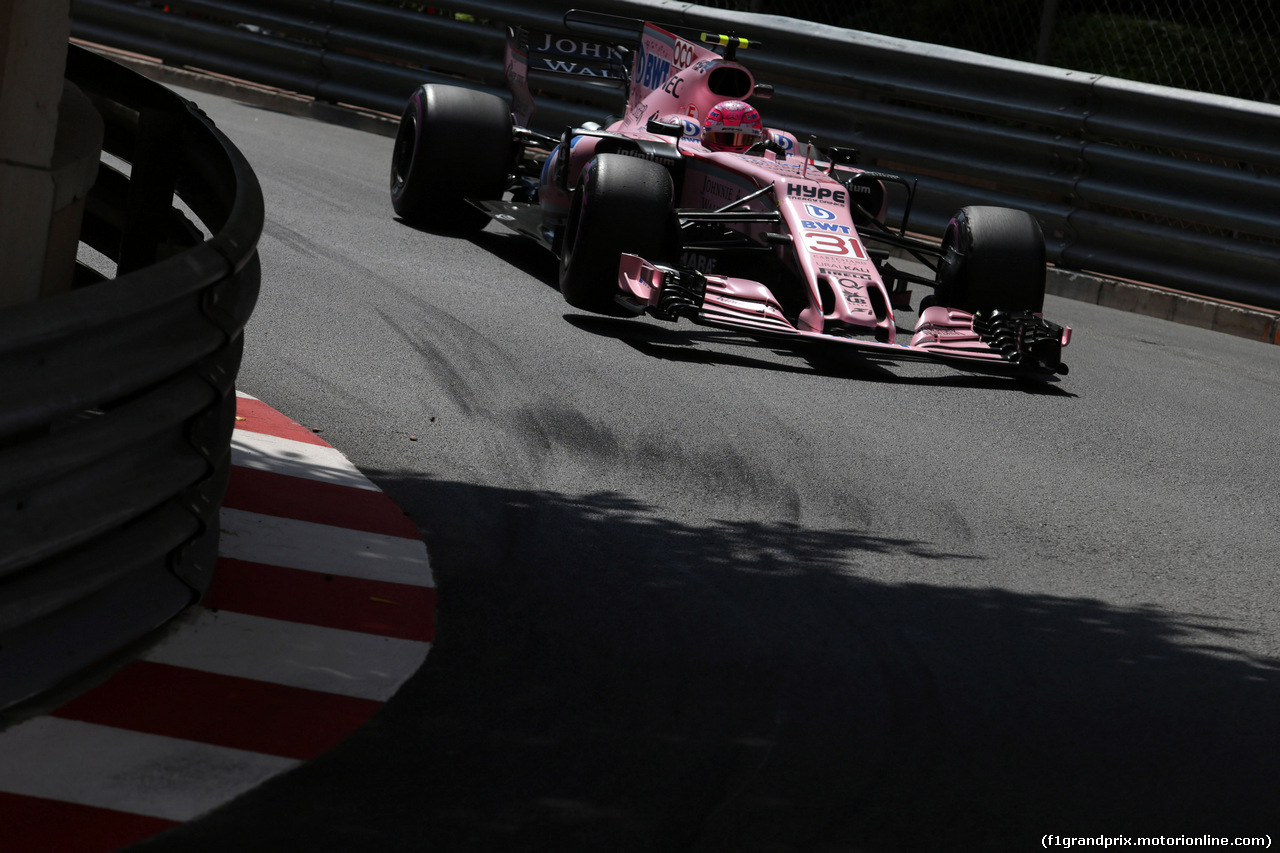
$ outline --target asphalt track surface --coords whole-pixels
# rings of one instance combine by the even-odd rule
[[[1275,455],[1280,421],[1280,348],[1050,296],[1045,314],[1076,329],[1062,382],[1028,384],[921,364],[807,358],[690,325],[604,319],[570,310],[559,296],[549,255],[494,226],[470,239],[422,232],[394,219],[386,192],[391,140],[190,93],[251,160],[266,194],[262,298],[249,327],[240,387],[316,430],[401,505],[424,533],[440,593],[436,643],[424,666],[370,722],[337,748],[211,814],[137,846],[137,851],[590,850],[1029,850],[1045,835],[1280,835],[1280,580],[1280,488]]]

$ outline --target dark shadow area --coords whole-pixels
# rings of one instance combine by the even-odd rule
[[[558,260],[556,256],[530,238],[497,226],[472,235],[471,239],[474,244],[504,261],[530,277],[540,281],[559,292],[558,275]]]
[[[1029,851],[1046,835],[1256,835],[1277,830],[1276,768],[1280,757],[1280,662],[1234,651],[1235,629],[1205,617],[1100,601],[920,582],[888,583],[861,575],[862,568],[891,558],[917,568],[918,576],[958,575],[982,553],[956,553],[934,543],[768,521],[687,523],[620,494],[602,493],[578,497],[373,472],[371,476],[423,527],[440,591],[437,642],[425,666],[381,713],[341,747],[206,818],[140,846],[139,850],[746,851]]]
[[[1005,370],[982,371],[973,364],[933,362],[926,360],[905,359],[897,360],[890,356],[835,347],[811,346],[798,351],[818,372],[869,381],[881,381],[907,386],[969,388],[1017,391],[1030,395],[1074,398],[1078,396],[1062,388],[1058,377],[1040,374],[1019,374]],[[948,372],[942,375],[925,377],[904,375],[893,370],[913,361],[942,367]],[[909,340],[912,332],[899,330],[899,334]]]
[[[566,314],[563,318],[572,325],[590,333],[619,340],[648,357],[671,361],[697,364],[738,366],[792,373],[814,373],[815,369],[805,366],[799,359],[794,363],[781,363],[751,356],[752,351],[768,349],[779,355],[794,359],[795,352],[776,348],[766,341],[755,340],[734,332],[710,329],[686,322],[660,325],[623,318],[614,318],[584,314]],[[709,349],[727,345],[733,349]]]
[[[424,234],[447,238],[467,240],[518,268],[530,276],[547,282],[558,289],[555,257],[531,239],[492,222],[486,225],[484,229],[477,231],[470,227],[453,227],[429,224],[395,215],[394,220],[398,224]]]

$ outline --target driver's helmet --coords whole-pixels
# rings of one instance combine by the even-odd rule
[[[719,103],[708,112],[703,123],[702,134],[702,143],[706,148],[717,151],[744,152],[763,139],[763,135],[760,115],[756,109],[743,101],[732,100]]]

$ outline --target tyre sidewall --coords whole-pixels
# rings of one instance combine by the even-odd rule
[[[942,242],[943,259],[939,269],[936,297],[938,304],[970,312],[999,310],[1041,312],[1043,308],[1046,276],[1044,240],[1039,224],[1029,213],[1009,208],[974,206],[960,209],[949,223]]]
[[[392,204],[395,211],[402,216],[409,217],[420,207],[427,188],[427,182],[420,177],[424,170],[420,159],[428,154],[423,150],[422,137],[426,114],[425,104],[426,95],[424,86],[415,91],[407,103],[403,112],[393,150],[390,179]]]
[[[484,227],[487,217],[464,199],[500,199],[514,160],[513,124],[507,103],[495,95],[447,85],[425,84],[415,91],[406,105],[392,158],[391,195],[394,210],[408,221],[451,230],[472,230]]]
[[[658,164],[625,155],[604,154],[592,159],[585,167],[572,195],[562,244],[559,280],[563,296],[572,307],[618,316],[629,314],[612,299],[620,291],[617,285],[619,258],[623,252],[640,255],[651,261],[665,260],[670,248],[673,184],[669,172]]]

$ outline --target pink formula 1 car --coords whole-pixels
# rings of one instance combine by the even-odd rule
[[[773,93],[736,60],[738,51],[759,46],[743,38],[666,30],[648,22],[570,10],[563,35],[509,31],[507,70],[513,101],[464,87],[426,83],[415,92],[404,111],[392,158],[391,193],[394,210],[405,220],[452,231],[482,228],[491,219],[532,238],[559,256],[559,287],[570,306],[600,313],[689,320],[767,338],[845,346],[886,355],[932,359],[970,368],[1046,375],[1067,373],[1060,354],[1071,332],[1042,318],[1046,274],[1044,241],[1037,221],[1024,211],[993,207],[965,207],[954,214],[940,246],[906,236],[914,185],[896,176],[856,168],[856,151],[835,147],[822,151],[786,132],[764,126],[754,105]],[[558,140],[527,128],[534,109],[527,80],[542,73],[588,77],[626,87],[622,117],[565,129]],[[913,333],[899,332],[894,311],[909,310],[911,282],[934,288],[921,302]],[[905,203],[897,230],[885,225],[890,184],[904,188]],[[934,275],[917,275],[893,265],[893,250],[921,261]]]

